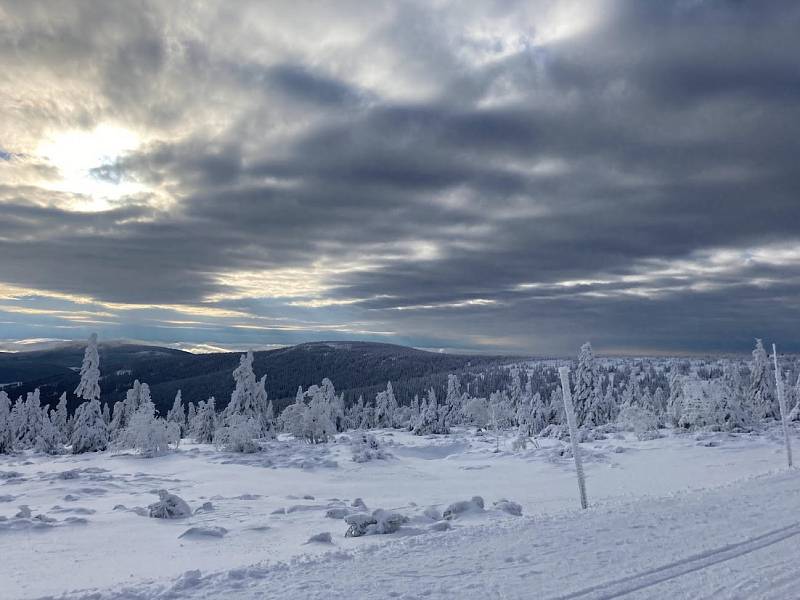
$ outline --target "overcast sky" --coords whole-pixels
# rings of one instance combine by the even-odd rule
[[[756,335],[800,351],[800,2],[665,1],[297,2],[49,2],[0,0],[0,339],[82,338],[87,335],[238,349],[326,339],[363,339],[458,351],[566,354],[588,339],[600,353],[747,351]]]

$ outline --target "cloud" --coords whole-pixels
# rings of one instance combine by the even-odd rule
[[[115,336],[224,347],[245,340],[274,345],[332,336],[369,337],[428,347],[559,354],[591,338],[600,350],[744,350],[755,335],[772,336],[787,348],[795,338],[800,177],[795,167],[800,131],[797,27],[800,11],[794,3],[675,2],[655,4],[547,2],[453,3],[337,3],[336,10],[285,3],[260,4],[66,3],[54,11],[35,1],[4,7],[0,49],[9,59],[0,81],[0,99],[14,114],[1,125],[3,169],[11,174],[0,189],[0,284],[18,289],[15,308],[0,315],[22,337],[59,337],[91,307],[96,324]],[[102,201],[55,188],[60,166],[36,153],[43,138],[62,131],[93,131],[106,123],[133,133],[137,146],[91,164],[84,177],[113,187],[135,183],[137,192]],[[47,314],[20,311],[57,298],[62,305]]]

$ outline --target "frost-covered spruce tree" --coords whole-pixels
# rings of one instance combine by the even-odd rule
[[[33,392],[28,392],[25,401],[21,403],[17,416],[16,447],[23,449],[34,448],[37,437],[41,432],[42,428],[42,412],[40,400],[40,392],[37,387]]]
[[[149,400],[141,404],[130,420],[129,424],[120,434],[117,442],[120,447],[133,449],[139,451],[142,456],[152,457],[164,454],[168,451],[170,443],[178,443],[180,439],[180,428],[177,423],[169,422],[156,416],[156,411],[154,403]]]
[[[410,407],[410,415],[408,428],[412,429],[419,418],[420,412],[420,405],[419,398],[418,394],[415,394],[412,400]]]
[[[295,439],[300,440],[304,439],[304,420],[307,407],[305,400],[305,393],[300,385],[296,394],[294,403],[287,406],[282,412],[280,416],[281,429],[286,432],[291,434]]]
[[[193,427],[191,434],[194,440],[198,443],[212,443],[217,426],[217,418],[215,404],[215,399],[212,395],[207,401],[201,401],[198,403],[196,416],[193,422]]]
[[[108,426],[109,436],[110,439],[116,439],[120,431],[124,428],[123,425],[125,410],[125,405],[123,401],[116,401],[113,406],[111,421]]]
[[[62,434],[51,419],[51,415],[48,414],[47,407],[42,407],[41,426],[34,445],[35,449],[40,452],[52,455],[62,454],[64,450]],[[57,414],[53,410],[52,415]]]
[[[257,381],[253,394],[254,398],[255,416],[253,418],[257,425],[259,430],[257,437],[274,437],[274,411],[272,406],[272,402],[268,399],[268,395],[266,391],[266,375],[264,375]]]
[[[186,417],[182,400],[182,394],[180,388],[176,394],[173,404],[167,415],[167,421],[170,423],[174,423],[178,428],[181,436],[185,435],[186,427]]]
[[[132,388],[126,392],[126,396],[123,402],[123,408],[120,419],[117,425],[117,430],[121,431],[127,427],[134,414],[138,411],[139,407],[152,401],[148,383],[143,383],[136,379],[133,384]]]
[[[382,391],[377,394],[375,400],[375,407],[373,416],[374,420],[374,427],[379,428],[390,428],[394,426],[394,411],[396,404],[391,386],[391,381],[387,386],[387,390]]]
[[[756,412],[757,417],[762,418],[777,418],[779,412],[770,381],[770,372],[769,361],[761,339],[756,339],[756,346],[752,353],[753,359],[751,366],[751,379],[749,391],[749,399]]]
[[[464,403],[462,407],[462,422],[472,425],[480,429],[486,427],[489,420],[488,404],[485,398],[468,398]]]
[[[256,393],[257,381],[253,369],[253,354],[251,350],[241,356],[239,366],[233,371],[232,375],[235,382],[235,387],[232,393],[230,402],[226,408],[224,414],[225,420],[231,415],[242,415],[249,418],[253,418],[257,417],[256,401]]]
[[[310,399],[307,409],[304,414],[303,425],[303,434],[307,441],[314,444],[319,443],[325,443],[336,431],[332,418],[331,407],[329,397],[324,386],[322,387],[312,385],[306,393]]]
[[[195,417],[196,419],[197,410],[194,402],[189,402],[187,410],[186,429],[186,433],[188,436],[193,429]]]
[[[364,402],[363,395],[359,395],[358,400],[350,405],[346,410],[346,423],[348,429],[357,429],[360,427],[363,415]]]
[[[591,344],[587,342],[580,347],[575,374],[575,390],[573,396],[573,402],[578,426],[585,425],[599,425],[603,419],[600,404],[602,397],[599,393],[600,381],[600,372],[594,356]]]
[[[99,384],[100,374],[100,360],[98,350],[98,341],[97,334],[93,333],[90,337],[85,351],[80,373],[81,378],[79,384],[74,392],[77,396],[86,400],[100,399],[100,388]]]
[[[57,404],[55,412],[52,416],[53,423],[60,433],[62,440],[66,443],[70,438],[71,434],[67,403],[67,395],[65,391],[61,395]]]
[[[7,393],[3,390],[0,390],[0,454],[8,454],[14,451],[15,433],[11,412],[11,403]]]
[[[461,420],[463,401],[464,399],[462,394],[460,381],[457,375],[453,374],[448,374],[447,391],[445,401],[449,418],[449,423],[456,426]]]
[[[440,418],[438,403],[434,389],[430,388],[428,392],[427,399],[424,404],[424,410],[421,409],[420,417],[413,430],[414,435],[443,434],[448,433],[444,423]]]
[[[110,424],[111,418],[111,414],[110,410],[109,405],[108,403],[103,403],[102,408],[102,413],[103,419],[107,426],[111,425]]]
[[[108,446],[108,434],[107,427],[103,419],[99,401],[96,397],[78,406],[75,413],[72,436],[71,435],[72,452],[75,454],[105,450]]]
[[[334,385],[329,378],[324,378],[321,383],[320,387],[325,400],[329,408],[331,423],[333,422],[334,432],[342,431],[346,428],[345,421],[345,417],[344,396],[336,394]]]

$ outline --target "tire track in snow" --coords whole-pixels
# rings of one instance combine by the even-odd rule
[[[739,542],[704,552],[649,570],[553,598],[553,600],[611,600],[676,578],[724,562],[746,555],[800,534],[800,522]]]

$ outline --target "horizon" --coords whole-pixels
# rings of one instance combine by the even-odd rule
[[[304,341],[297,344],[260,346],[256,345],[231,345],[224,347],[211,344],[202,344],[170,343],[121,338],[107,340],[98,339],[99,346],[110,345],[136,345],[157,347],[182,351],[192,354],[235,353],[260,352],[284,349],[311,344],[326,344],[369,343],[393,345],[433,353],[463,355],[508,357],[534,361],[561,360],[575,360],[579,349],[572,354],[557,355],[474,352],[467,352],[444,348],[430,348],[404,345],[391,342],[377,342],[355,339],[330,340],[324,339]],[[650,359],[655,358],[698,359],[751,358],[751,352],[683,353],[654,353],[634,350],[628,353],[619,353],[598,351],[593,345],[594,353],[598,358],[621,359]],[[86,346],[88,340],[80,339],[33,338],[18,340],[0,340],[0,353],[19,353],[44,351],[66,346]],[[779,356],[788,356],[797,353],[789,352],[779,352]]]
[[[798,36],[800,6],[787,1],[759,5],[676,1],[652,3],[550,1],[479,4],[404,2],[349,3],[311,7],[288,3],[203,3],[190,10],[180,3],[0,3],[0,48],[5,58],[0,90],[9,114],[0,127],[0,256],[0,339],[120,337],[190,347],[284,346],[321,339],[360,339],[462,353],[570,356],[588,338],[606,355],[748,353],[756,337],[775,341],[781,350],[799,352],[800,207],[796,160],[800,146]]]

